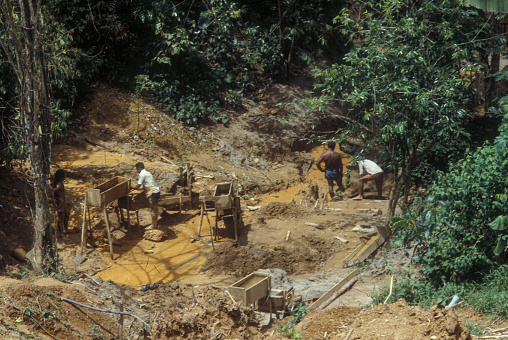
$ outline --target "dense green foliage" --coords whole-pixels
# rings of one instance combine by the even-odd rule
[[[469,306],[478,311],[494,317],[508,317],[507,301],[508,297],[508,265],[503,265],[494,269],[484,277],[482,281],[475,283],[468,282],[450,283],[446,283],[439,287],[434,286],[432,283],[424,279],[415,279],[403,274],[397,283],[392,286],[392,293],[388,299],[389,291],[389,286],[384,286],[373,294],[373,304],[384,303],[387,299],[387,303],[392,303],[403,297],[410,305],[418,305],[424,308],[429,308],[434,305],[441,307],[448,305],[456,294],[461,301],[465,302],[465,306]]]
[[[435,169],[445,169],[449,161],[460,157],[467,144],[467,137],[463,125],[475,104],[475,87],[471,81],[474,74],[480,75],[487,67],[482,56],[501,50],[504,39],[494,34],[477,9],[460,7],[460,1],[450,0],[439,2],[426,0],[404,1],[385,1],[371,2],[354,2],[352,9],[343,11],[337,19],[343,26],[343,33],[348,34],[355,47],[344,57],[344,62],[323,70],[316,71],[316,76],[323,81],[317,88],[320,92],[320,98],[312,103],[315,109],[324,111],[330,103],[337,103],[349,109],[356,123],[349,123],[346,129],[339,131],[345,136],[357,136],[366,142],[364,153],[368,155],[368,150],[375,150],[381,153],[377,158],[384,161],[384,166],[398,174],[391,203],[393,212],[401,189],[406,200],[414,183],[429,182]]]
[[[243,93],[252,89],[256,86],[287,75],[290,63],[301,59],[301,48],[312,49],[318,53],[325,49],[335,51],[337,47],[328,48],[329,41],[337,41],[332,28],[332,14],[341,8],[342,1],[320,0],[309,3],[297,1],[281,1],[275,4],[271,1],[235,1],[225,0],[172,2],[132,1],[101,2],[53,0],[52,14],[72,35],[72,44],[80,53],[77,59],[79,69],[83,77],[113,83],[155,96],[163,108],[173,116],[190,124],[195,124],[209,116],[223,121],[227,118],[219,111],[226,105],[238,106]]]
[[[104,82],[153,96],[169,114],[189,124],[194,124],[212,117],[224,123],[227,119],[223,112],[226,107],[239,108],[244,93],[275,80],[285,80],[291,72],[291,65],[309,61],[323,53],[338,59],[343,48],[340,37],[332,22],[333,18],[343,6],[343,2],[331,0],[305,1],[281,1],[223,0],[201,1],[185,0],[176,3],[172,1],[119,1],[51,0],[44,3],[43,20],[45,24],[45,53],[48,66],[54,118],[51,130],[54,139],[61,136],[76,105],[88,95],[90,86],[97,82]],[[16,115],[17,96],[13,82],[14,77],[7,63],[0,65],[0,108],[3,129],[1,158],[8,161],[26,155],[24,147],[17,139],[17,128],[12,124]],[[6,59],[0,51],[0,60]]]
[[[423,274],[437,285],[447,281],[458,282],[466,280],[479,280],[488,272],[507,261],[506,255],[508,239],[508,157],[508,122],[505,118],[500,128],[500,135],[494,144],[488,143],[474,151],[468,151],[463,159],[450,164],[450,170],[446,173],[439,171],[435,185],[430,189],[430,196],[426,201],[416,200],[404,215],[395,219],[393,226],[405,239],[406,244],[418,242],[418,256],[415,260],[423,264]]]

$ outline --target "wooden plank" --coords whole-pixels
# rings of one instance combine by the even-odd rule
[[[176,205],[182,203],[187,203],[191,201],[191,197],[189,196],[182,196],[180,195],[178,196],[163,194],[159,200],[158,204],[161,206],[172,205]]]
[[[309,311],[312,311],[318,308],[321,304],[327,300],[332,297],[332,295],[358,274],[359,274],[359,270],[355,268],[355,270],[351,272],[344,278],[338,283],[324,294],[317,300],[312,304],[309,307]]]
[[[128,195],[130,190],[130,180],[125,180],[124,182],[120,182],[116,185],[102,192],[101,193],[101,201],[102,205],[106,205],[116,200],[121,197]]]
[[[359,263],[363,261],[368,257],[384,242],[384,238],[381,237],[381,235],[376,235],[371,237],[371,238],[358,253],[358,254],[350,260],[355,264]]]
[[[363,242],[355,248],[341,263],[342,267],[347,267],[349,260],[351,260],[364,246],[366,242],[361,241]]]
[[[94,188],[88,189],[86,194],[87,202],[87,206],[98,207],[102,207],[107,204],[119,198],[128,194],[130,189],[130,180],[123,177],[118,176]]]
[[[105,218],[107,233],[109,245],[110,253],[112,261],[113,259],[113,250],[112,245],[111,234],[109,224],[108,213],[107,215],[106,207],[105,209],[104,207],[103,212]]]
[[[98,189],[88,189],[86,193],[86,201],[88,206],[96,207],[100,207],[101,205],[101,201],[100,190]]]

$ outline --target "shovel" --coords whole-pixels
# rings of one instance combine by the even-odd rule
[[[87,227],[86,224],[86,195],[85,198],[83,208],[83,221],[82,226],[81,245],[80,254],[75,256],[75,261],[78,265],[79,264],[83,263],[86,259],[87,258],[83,255],[84,251],[84,246],[86,242]]]

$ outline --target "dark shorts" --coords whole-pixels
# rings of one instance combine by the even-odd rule
[[[150,201],[152,204],[156,204],[160,198],[160,192],[156,193],[153,193],[150,197]]]
[[[336,171],[325,171],[325,179],[329,180],[333,180],[338,181],[342,180],[342,174]]]

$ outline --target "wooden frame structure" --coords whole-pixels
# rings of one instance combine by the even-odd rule
[[[210,199],[213,201],[215,213],[215,238],[218,234],[218,222],[227,217],[232,217],[234,234],[236,243],[238,240],[238,229],[242,222],[241,209],[240,197],[236,196],[232,181],[216,184],[213,197]]]
[[[103,183],[96,187],[87,190],[85,197],[83,209],[83,223],[81,239],[81,245],[82,253],[87,237],[87,231],[90,226],[90,222],[86,224],[86,212],[88,208],[88,215],[89,213],[89,207],[95,207],[101,209],[104,215],[108,238],[110,254],[113,260],[113,250],[108,216],[106,210],[106,206],[110,203],[120,198],[129,194],[131,186],[131,180],[123,177],[117,176]]]

